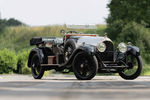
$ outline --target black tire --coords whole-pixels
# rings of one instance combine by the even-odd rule
[[[64,51],[64,55],[65,59],[64,57],[65,61],[67,61],[69,60],[69,58],[75,49],[76,47],[76,42],[73,40],[67,40],[66,44],[65,42]]]
[[[126,80],[133,80],[133,79],[136,79],[137,77],[140,76],[142,70],[142,60],[141,60],[141,56],[134,56],[135,55],[129,54],[129,55],[127,55],[127,57],[130,56],[136,60],[133,60],[137,62],[137,66],[135,65],[135,63],[131,62],[130,61],[128,62],[128,66],[131,66],[131,68],[128,69],[125,69],[119,72],[119,75],[124,79],[126,79]],[[130,73],[131,75],[128,75],[125,73],[125,70],[130,71],[130,70],[134,70],[132,75],[132,73]],[[136,69],[135,67],[137,67]],[[136,71],[134,72],[134,71]],[[134,68],[135,68],[135,69]],[[128,73],[128,72],[127,73]]]
[[[98,65],[97,58],[94,56],[92,56],[85,52],[79,52],[75,57],[73,63],[73,68],[74,74],[78,80],[91,80],[96,74],[98,69]]]
[[[38,55],[39,54],[34,54],[32,58],[31,63],[32,67],[31,65],[32,77],[33,75],[34,79],[41,79],[43,77],[44,73],[44,71],[40,65],[40,59]]]

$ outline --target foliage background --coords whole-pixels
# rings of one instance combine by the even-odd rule
[[[130,42],[134,45],[138,46],[140,48],[142,57],[143,59],[144,68],[142,74],[143,75],[150,75],[150,66],[149,68],[150,62],[150,5],[150,0],[110,0],[108,7],[110,11],[108,18],[106,18],[107,25],[97,25],[98,29],[96,30],[76,30],[86,33],[91,33],[98,34],[102,37],[106,31],[108,33],[108,37],[111,38],[116,46],[121,42],[126,42],[124,43]],[[35,27],[28,26],[21,22],[13,18],[9,19],[0,19],[0,74],[8,73],[12,73],[29,74],[30,72],[29,68],[27,68],[27,62],[29,51],[33,48],[29,44],[30,39],[33,37],[47,37],[54,36],[61,37],[62,35],[59,31],[63,29],[66,30],[66,25],[54,25]]]
[[[144,67],[143,72],[144,73],[148,73],[145,75],[150,75],[150,66],[149,68],[150,60],[150,0],[110,0],[110,2],[108,5],[108,7],[110,11],[110,13],[107,19],[106,18],[107,26],[107,27],[105,31],[107,32],[109,37],[117,44],[122,41],[128,43],[126,42],[130,42],[134,45],[138,46],[140,49]]]
[[[140,47],[141,51],[145,53],[149,53],[150,47],[150,34],[149,36],[150,28],[150,5],[150,0],[115,0],[111,0],[109,4],[108,3],[108,7],[110,11],[110,13],[107,19],[106,18],[107,23],[107,27],[106,32],[107,32],[109,37],[116,42],[118,42],[122,41],[126,42],[130,41],[131,42],[139,47]]]

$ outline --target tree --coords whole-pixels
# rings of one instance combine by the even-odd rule
[[[15,26],[24,25],[22,22],[13,18],[11,18],[7,20],[6,25],[9,26]]]
[[[150,34],[149,36],[150,30],[150,0],[111,0],[109,4],[108,3],[108,7],[110,11],[110,13],[107,19],[106,18],[107,26],[106,32],[107,32],[109,37],[114,41],[116,42],[114,43],[118,43],[121,41],[127,42],[131,42],[135,45],[139,47],[140,47],[141,51],[144,52],[149,52],[150,48]],[[150,55],[149,56],[150,58]]]
[[[141,23],[143,20],[146,24],[150,25],[150,18],[149,20],[150,16],[150,0],[111,0],[111,1],[108,5],[109,10],[110,8],[110,13],[108,19],[107,18],[107,23],[111,23],[116,20],[122,20],[126,22],[133,21],[138,22],[136,23]]]
[[[7,20],[5,19],[0,19],[0,35],[2,33],[6,26],[15,26],[26,25],[20,21],[13,18],[11,18]]]
[[[132,21],[145,26],[146,27],[150,27],[150,0],[111,0],[109,4],[108,3],[108,7],[110,11],[110,13],[107,19],[106,18],[107,26],[108,26],[106,30],[109,36],[112,37],[112,38],[114,41],[121,32],[123,28],[127,24]]]

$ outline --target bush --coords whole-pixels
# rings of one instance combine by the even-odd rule
[[[31,72],[29,68],[28,69],[27,64],[28,58],[29,50],[23,50],[23,51],[18,53],[17,58],[18,58],[17,65],[17,71],[16,72],[20,74],[30,74]]]
[[[26,66],[22,68],[22,73],[20,74],[31,74],[31,69]]]
[[[0,51],[0,74],[7,74],[11,73],[26,74],[31,74],[31,72],[30,68],[27,67],[27,63],[29,50],[25,50],[27,51],[23,50],[21,53],[20,51],[17,55],[14,51],[6,49],[5,49],[1,50]]]
[[[7,49],[4,49],[0,51],[0,74],[8,73],[12,73],[16,70],[17,58],[17,57],[14,51],[11,51]]]

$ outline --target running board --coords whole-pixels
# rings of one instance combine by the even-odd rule
[[[42,67],[59,67],[61,65],[57,64],[41,64]]]
[[[113,68],[111,69],[120,68],[127,68],[129,66],[120,66],[114,62],[110,61],[104,61],[103,64],[104,67],[102,68]]]
[[[103,68],[125,68],[127,66],[106,66]]]

